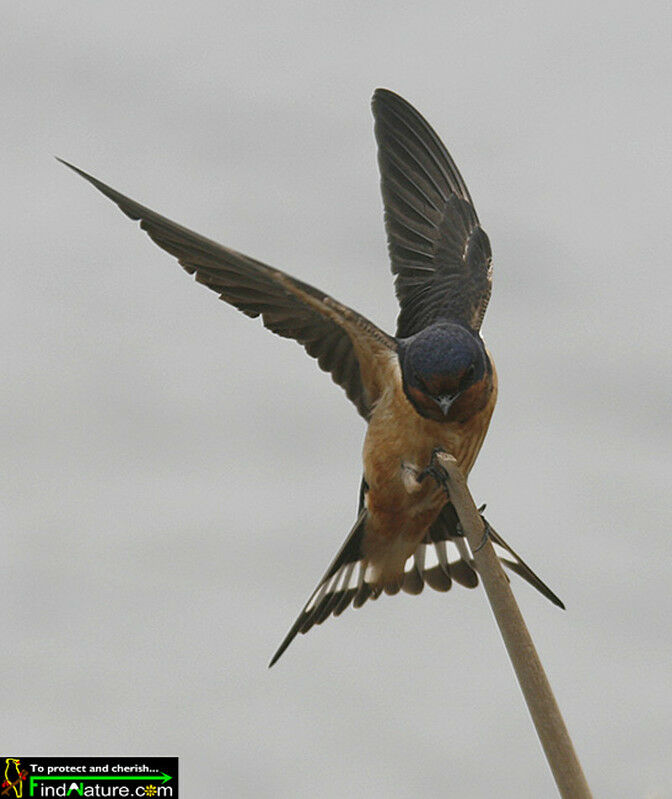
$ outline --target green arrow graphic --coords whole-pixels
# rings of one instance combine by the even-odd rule
[[[159,774],[147,775],[89,775],[71,774],[53,775],[49,776],[33,775],[30,776],[30,796],[34,796],[34,786],[36,781],[41,780],[58,780],[65,781],[69,780],[77,782],[84,780],[93,780],[97,781],[106,780],[123,781],[121,780],[152,781],[160,782],[164,784],[173,778],[169,775],[163,772]]]

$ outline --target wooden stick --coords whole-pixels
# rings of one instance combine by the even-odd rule
[[[486,528],[455,459],[446,453],[437,453],[437,460],[448,476],[448,490],[473,555],[475,564],[482,581],[537,732],[562,799],[591,799],[591,793],[545,673],[523,618],[510,588],[509,583],[486,532]]]

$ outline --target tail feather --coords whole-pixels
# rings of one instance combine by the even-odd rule
[[[509,569],[517,574],[524,579],[555,605],[564,610],[565,606],[561,599],[554,593],[492,527],[488,524],[490,537],[495,545],[495,550],[501,562]],[[505,556],[498,551],[499,546],[515,559],[515,561]]]
[[[270,662],[269,667],[274,665],[299,632],[306,633],[315,625],[325,620],[331,612],[339,616],[355,598],[356,605],[356,596],[366,585],[363,580],[364,572],[361,562],[358,569],[354,568],[361,559],[362,543],[367,515],[367,511],[363,508],[350,533],[323,577],[287,634]],[[339,596],[334,603],[334,595]]]
[[[468,545],[459,528],[458,520],[452,505],[446,504],[413,555],[407,560],[404,572],[397,582],[391,582],[382,587],[373,584],[367,580],[368,565],[363,555],[363,543],[368,515],[366,508],[362,508],[356,521],[346,540],[272,658],[269,666],[273,666],[298,634],[306,634],[313,626],[323,623],[330,615],[339,616],[352,604],[356,609],[370,599],[376,599],[381,593],[396,594],[400,590],[415,595],[421,593],[425,584],[439,592],[449,591],[454,581],[468,588],[476,587],[479,581]],[[509,545],[490,527],[490,536],[498,556],[503,564],[523,578],[556,605],[564,609],[564,604],[541,580]]]

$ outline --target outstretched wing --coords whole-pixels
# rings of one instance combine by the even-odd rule
[[[314,626],[320,624],[330,616],[338,616],[352,604],[356,609],[370,599],[375,600],[382,591],[368,581],[367,563],[363,556],[362,545],[366,531],[367,511],[360,502],[360,512],[355,524],[338,553],[317,586],[271,660],[269,667],[274,665],[299,633],[305,634]],[[467,542],[459,530],[457,515],[451,503],[447,503],[412,556],[406,562],[403,574],[396,583],[384,586],[384,592],[393,595],[402,590],[406,593],[416,595],[421,593],[425,585],[439,592],[448,592],[454,582],[469,588],[477,587],[479,581]],[[564,609],[562,602],[492,528],[488,525],[495,550],[502,563],[527,581],[554,604]]]
[[[223,246],[173,222],[130,199],[69,163],[57,159],[83,177],[114,202],[131,219],[140,221],[140,225],[159,246],[177,258],[186,271],[250,317],[262,316],[264,325],[278,335],[297,340],[325,371],[330,372],[334,381],[343,388],[364,418],[368,418],[373,404],[378,400],[381,357],[397,350],[395,341],[367,319],[315,288],[249,257]]]
[[[372,101],[389,251],[397,296],[402,307],[398,318],[397,337],[408,337],[441,319],[457,321],[475,330],[480,328],[491,292],[491,251],[488,237],[481,227],[468,190],[454,162],[437,135],[427,122],[408,102],[389,90],[377,89]]]

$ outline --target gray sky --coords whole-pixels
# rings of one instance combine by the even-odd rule
[[[107,200],[51,158],[58,154],[173,219],[313,283],[393,331],[396,310],[386,253],[369,100],[376,85],[405,95],[434,125],[459,165],[493,245],[496,284],[483,331],[500,373],[500,401],[470,485],[492,522],[567,603],[563,614],[514,577],[515,589],[596,796],[672,798],[669,740],[672,734],[670,611],[670,280],[669,245],[671,15],[667,3],[233,3],[145,4],[118,2],[4,3],[0,11],[2,263],[2,473],[3,557],[0,596],[5,654],[0,674],[1,748],[28,755],[180,755],[184,795],[255,797],[553,797],[554,786],[483,593],[456,588],[447,595],[385,597],[299,638],[270,673],[265,666],[354,520],[364,426],[344,395],[295,344],[275,337],[194,283]]]

